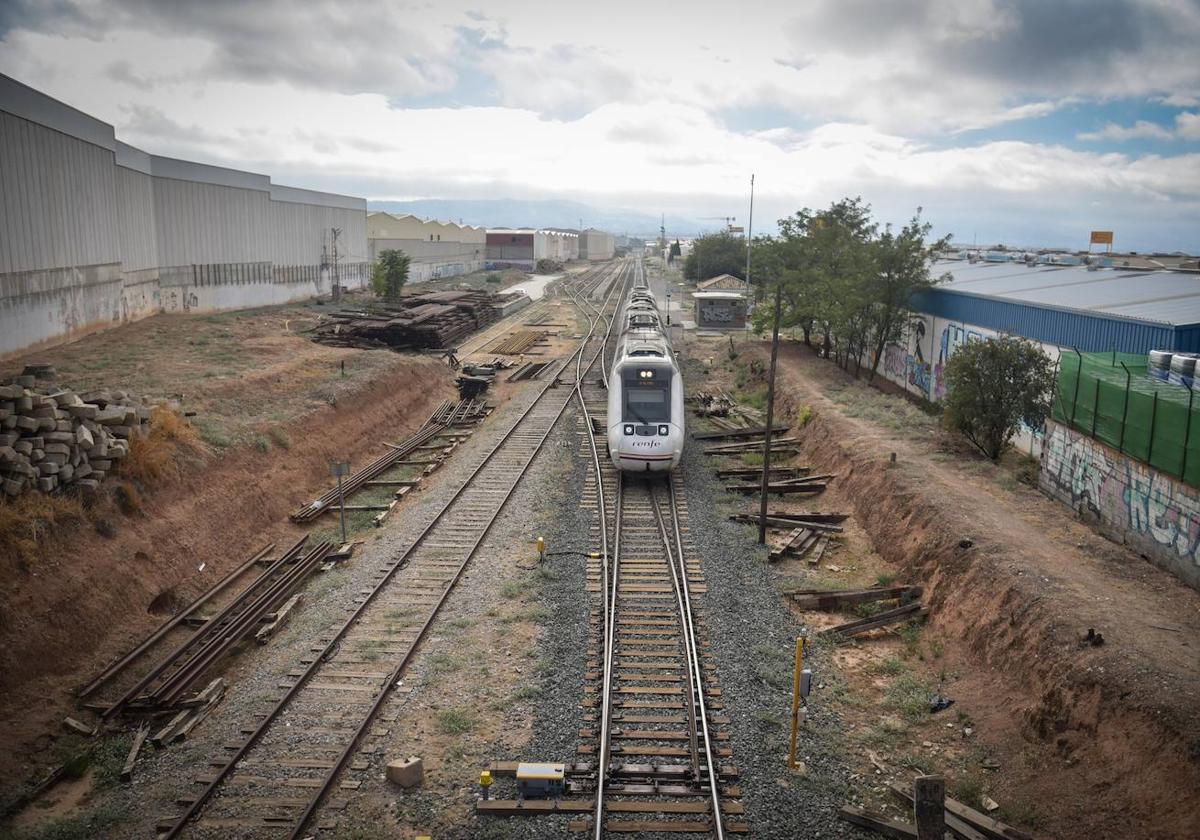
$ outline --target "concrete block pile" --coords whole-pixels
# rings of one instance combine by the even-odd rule
[[[30,491],[49,493],[66,487],[92,492],[129,452],[129,438],[142,433],[153,409],[135,395],[118,390],[77,393],[54,385],[52,369],[38,365],[37,376],[27,368],[25,373],[0,384],[0,489],[5,496],[17,496]]]

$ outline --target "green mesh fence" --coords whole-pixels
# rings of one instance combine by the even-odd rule
[[[1146,355],[1115,353],[1077,353],[1067,350],[1061,357],[1052,413],[1053,418],[1101,441],[1116,449],[1165,473],[1181,478],[1190,485],[1200,487],[1200,425],[1195,417],[1200,411],[1200,402],[1187,385],[1168,382],[1151,375]]]

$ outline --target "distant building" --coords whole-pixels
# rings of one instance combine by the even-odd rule
[[[484,265],[486,235],[484,229],[433,220],[425,220],[408,214],[396,215],[385,212],[374,212],[367,215],[367,230],[370,259],[375,263],[381,251],[393,249],[402,251],[411,258],[409,282],[416,283],[483,270]]]
[[[592,261],[601,261],[611,259],[615,253],[615,239],[612,234],[592,228],[588,228],[579,234],[579,258]]]
[[[579,235],[573,232],[527,228],[513,229],[487,229],[486,236],[486,268],[491,269],[511,267],[532,271],[540,259],[551,259],[564,263],[579,258]]]

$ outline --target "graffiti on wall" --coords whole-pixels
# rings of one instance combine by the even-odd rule
[[[1081,511],[1085,509],[1102,516],[1102,489],[1111,468],[1103,449],[1092,445],[1092,440],[1082,436],[1073,437],[1062,433],[1057,430],[1049,436],[1044,447],[1041,472],[1043,482],[1051,483],[1061,496],[1069,496],[1071,505]]]
[[[983,340],[985,336],[979,331],[954,324],[948,324],[941,333],[938,358],[933,371],[934,387],[934,399],[939,400],[943,399],[945,395],[945,387],[943,373],[945,366],[957,349],[970,341]]]
[[[1127,541],[1137,543],[1195,586],[1200,584],[1200,491],[1129,458],[1080,433],[1055,423],[1048,423],[1042,457],[1041,482],[1043,489],[1080,511],[1092,513],[1104,524],[1123,534]]]
[[[893,379],[903,381],[921,391],[929,399],[932,384],[931,367],[923,355],[922,343],[926,333],[924,320],[914,322],[912,342],[914,350],[911,354],[897,344],[889,344],[885,349],[884,368],[886,375]]]

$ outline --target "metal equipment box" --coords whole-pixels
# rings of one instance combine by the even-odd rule
[[[516,777],[518,793],[523,798],[555,797],[563,795],[565,785],[565,763],[528,763],[522,762],[517,766]]]

